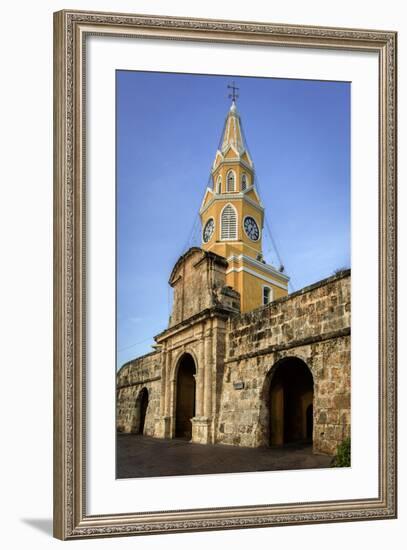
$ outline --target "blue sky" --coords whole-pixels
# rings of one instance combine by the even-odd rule
[[[333,82],[122,71],[117,71],[117,368],[130,359],[151,351],[153,336],[167,327],[172,294],[168,281],[173,265],[181,254],[192,245],[200,245],[200,226],[198,212],[230,103],[227,86],[233,79],[239,88],[238,108],[251,155],[255,165],[258,187],[265,209],[266,216],[279,254],[292,283],[291,290],[297,290],[332,274],[339,267],[350,267],[350,83]],[[277,254],[268,233],[263,231],[263,250],[266,261],[278,266]]]

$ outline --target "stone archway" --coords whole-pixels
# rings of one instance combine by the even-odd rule
[[[311,371],[304,361],[296,357],[287,357],[277,362],[271,370],[268,390],[266,398],[268,402],[268,441],[270,445],[282,445],[292,443],[312,443],[313,437],[313,415],[314,383]]]
[[[196,393],[195,381],[196,367],[194,359],[189,353],[184,353],[180,359],[179,358],[176,379],[175,421],[175,437],[180,438],[191,439],[192,435],[192,419],[195,415]]]
[[[132,432],[138,434],[143,435],[145,428],[145,423],[147,412],[149,400],[149,395],[148,391],[146,387],[142,388],[137,397],[135,407],[135,413],[133,427]]]

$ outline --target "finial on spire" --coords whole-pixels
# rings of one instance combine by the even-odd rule
[[[239,96],[236,92],[240,89],[236,86],[234,81],[233,80],[231,85],[227,85],[227,88],[232,90],[232,94],[231,92],[228,97],[231,98],[233,103],[235,103]]]

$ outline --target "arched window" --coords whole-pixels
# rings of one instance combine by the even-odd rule
[[[272,301],[273,298],[272,293],[272,288],[267,286],[263,286],[263,305],[267,305],[268,304]]]
[[[247,178],[246,174],[243,174],[241,180],[241,189],[242,191],[246,190],[247,186]]]
[[[221,194],[222,190],[222,177],[219,175],[217,182],[217,188],[216,192],[219,194]]]
[[[233,240],[237,238],[237,214],[235,209],[230,203],[223,208],[221,215],[221,240]]]
[[[232,192],[235,191],[235,175],[233,171],[231,170],[230,170],[227,175],[227,187],[226,191],[228,192]]]

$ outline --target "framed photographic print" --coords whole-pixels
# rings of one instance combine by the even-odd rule
[[[54,488],[54,535],[60,539],[253,527],[396,517],[396,32],[344,29],[72,11],[61,11],[54,18],[55,237]]]

